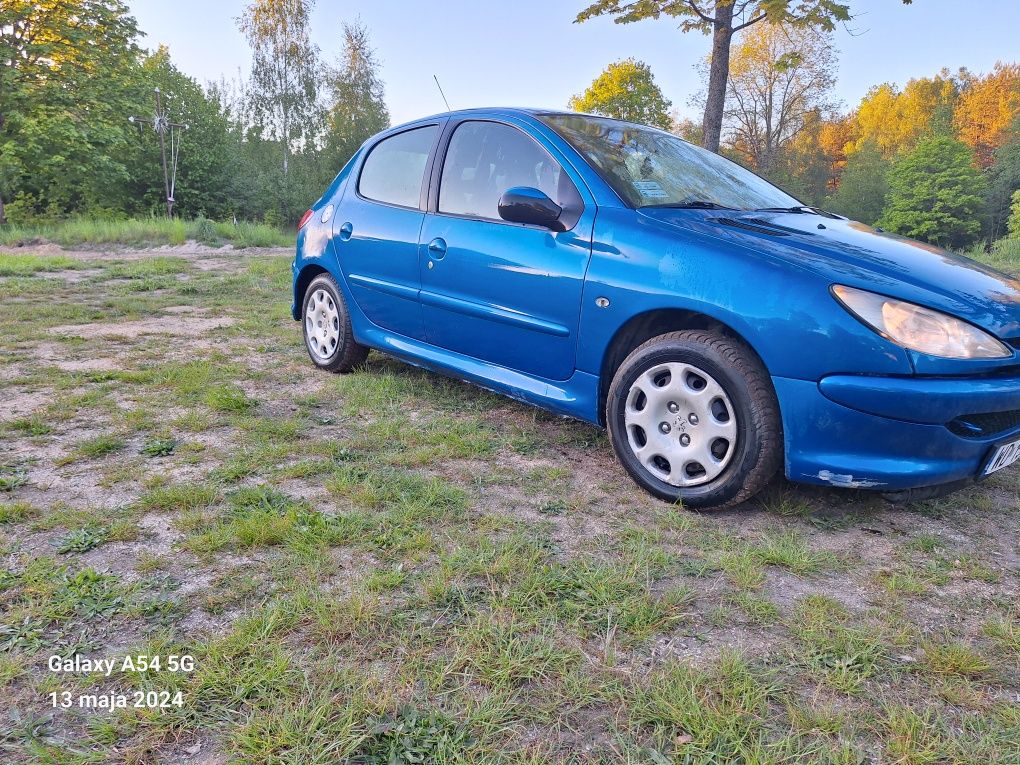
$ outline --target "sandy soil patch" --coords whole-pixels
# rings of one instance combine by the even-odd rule
[[[20,392],[4,391],[3,404],[0,404],[0,421],[10,421],[27,417],[35,411],[49,403],[52,394],[48,391],[24,391]]]
[[[228,326],[234,323],[234,319],[227,317],[206,318],[170,316],[123,322],[95,323],[80,325],[64,325],[50,328],[48,332],[53,335],[74,336],[86,338],[93,337],[118,337],[151,334],[164,334],[180,336],[191,336]]]
[[[229,244],[219,247],[208,246],[189,239],[185,244],[175,245],[166,245],[144,249],[132,249],[116,245],[97,245],[92,249],[66,249],[56,244],[47,242],[26,245],[22,247],[0,247],[0,253],[47,256],[63,256],[86,262],[109,260],[135,261],[149,259],[155,256],[167,256],[182,257],[189,260],[209,259],[211,265],[206,270],[221,270],[225,264],[228,271],[247,258],[253,256],[276,256],[287,255],[292,252],[291,248],[248,248],[238,249]]]

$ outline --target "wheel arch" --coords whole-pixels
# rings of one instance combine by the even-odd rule
[[[616,330],[606,348],[600,368],[598,399],[598,419],[600,425],[605,425],[605,410],[609,389],[620,365],[633,350],[650,339],[669,332],[691,329],[713,330],[738,340],[752,352],[766,370],[767,366],[751,342],[729,324],[709,315],[697,311],[679,308],[661,308],[645,311],[630,318]]]
[[[310,263],[303,266],[294,282],[294,319],[299,322],[305,293],[312,280],[324,273],[330,273],[326,268],[316,263]]]

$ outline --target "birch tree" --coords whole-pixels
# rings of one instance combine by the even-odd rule
[[[291,156],[295,149],[314,139],[318,131],[321,111],[317,96],[317,84],[319,76],[319,50],[310,40],[310,16],[314,5],[313,0],[255,0],[237,20],[240,29],[247,39],[252,51],[252,65],[248,85],[249,116],[254,131],[264,140],[280,143],[282,155],[282,168],[284,176],[288,175]]]

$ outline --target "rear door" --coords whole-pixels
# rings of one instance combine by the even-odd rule
[[[424,184],[440,131],[440,123],[414,127],[384,138],[369,149],[356,178],[347,186],[343,202],[334,218],[334,244],[340,265],[357,304],[371,321],[378,326],[411,338],[425,339],[418,294],[419,290],[418,244],[427,196]]]
[[[455,126],[450,134],[442,167],[436,166],[439,188],[432,191],[434,211],[427,214],[420,240],[421,300],[427,340],[432,344],[511,369],[552,380],[565,380],[573,373],[581,294],[590,252],[595,206],[579,178],[573,180],[561,161],[522,128],[507,122],[465,119]],[[565,232],[501,221],[496,207],[502,193],[514,186],[536,187],[562,206],[574,209],[573,226]]]

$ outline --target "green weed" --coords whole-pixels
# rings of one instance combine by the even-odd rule
[[[65,537],[58,545],[57,551],[62,554],[86,552],[104,543],[108,539],[109,530],[101,528],[81,528]]]
[[[159,438],[146,441],[141,450],[142,455],[152,458],[163,457],[168,456],[173,453],[179,443],[174,439],[157,439]]]

